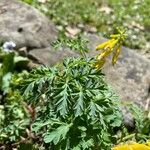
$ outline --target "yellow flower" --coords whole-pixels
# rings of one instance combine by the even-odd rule
[[[112,51],[112,49],[108,49],[104,51],[99,55],[98,54],[97,59],[100,60],[107,57]]]
[[[150,150],[150,145],[142,144],[134,143],[136,144],[132,144],[128,145],[127,144],[114,147],[112,150]]]
[[[106,60],[105,59],[104,57],[103,59],[101,59],[95,63],[95,67],[96,69],[100,69],[104,64]]]
[[[110,45],[108,44],[114,41],[114,39],[112,39],[110,40],[105,42],[101,44],[96,47],[96,50],[100,50],[103,49],[108,45]]]
[[[114,147],[113,150],[131,150],[131,148],[126,144],[127,145],[122,145]]]
[[[97,56],[97,60],[95,66],[96,68],[101,69],[101,68],[104,64],[106,62],[106,58],[112,53],[113,53],[112,62],[113,66],[115,64],[118,59],[121,49],[122,44],[126,37],[125,31],[122,31],[118,30],[119,34],[115,34],[110,36],[112,39],[109,40],[97,46],[96,48],[97,52],[98,50],[102,50],[102,53],[101,53]]]
[[[115,48],[114,53],[112,58],[112,62],[113,66],[117,61],[121,50],[121,45],[116,49]]]
[[[115,40],[114,40],[111,42],[109,44],[106,48],[110,48],[111,49],[115,48],[116,44],[118,43],[118,39],[117,39]]]
[[[150,150],[150,147],[143,144],[139,144],[137,143],[131,146],[133,150]]]

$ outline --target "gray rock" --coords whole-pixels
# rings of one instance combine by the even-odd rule
[[[124,126],[128,128],[129,130],[133,131],[135,128],[135,119],[132,114],[131,111],[130,112],[127,108],[127,105],[126,108],[124,105],[123,107],[122,105],[121,110],[123,117]]]
[[[57,63],[62,61],[65,57],[74,56],[79,56],[78,54],[73,51],[68,49],[69,48],[62,48],[58,50],[55,49],[51,47],[46,47],[48,48],[40,49],[34,49],[29,52],[28,57],[30,58],[34,61],[40,64],[49,65],[47,66],[52,66]]]
[[[41,48],[50,46],[50,42],[51,42],[55,40],[57,36],[57,32],[54,25],[42,14],[39,11],[32,7],[24,3],[17,0],[0,0],[0,41],[9,41],[11,40],[15,42],[17,46],[17,48],[26,47],[31,49],[34,48]]]

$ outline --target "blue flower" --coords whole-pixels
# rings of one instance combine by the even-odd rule
[[[14,42],[10,41],[11,42],[5,42],[3,45],[3,50],[6,52],[11,52],[13,50],[15,50],[13,49],[17,46],[16,45]]]

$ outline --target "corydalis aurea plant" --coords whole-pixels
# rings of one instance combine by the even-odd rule
[[[34,124],[32,126],[32,130],[37,137],[43,137],[43,142],[47,144],[47,149],[68,150],[94,150],[110,150],[112,145],[116,143],[117,139],[114,136],[114,129],[122,126],[122,115],[119,108],[119,101],[117,97],[110,88],[105,81],[104,76],[101,72],[101,70],[98,70],[91,66],[93,63],[93,59],[87,58],[69,58],[64,60],[63,64],[52,68],[46,67],[36,68],[28,74],[24,74],[18,82],[14,79],[16,85],[16,89],[21,89],[21,94],[22,92],[24,98],[27,102],[29,104],[36,108],[36,112]],[[18,80],[18,76],[14,77]]]
[[[97,52],[98,50],[102,50],[102,54],[101,52],[97,57],[96,63],[95,66],[97,69],[101,69],[105,62],[106,62],[106,58],[112,53],[113,53],[112,60],[112,64],[114,65],[118,59],[121,49],[122,45],[125,40],[127,36],[125,33],[127,31],[118,29],[118,34],[114,34],[110,36],[111,39],[97,46],[96,48]]]

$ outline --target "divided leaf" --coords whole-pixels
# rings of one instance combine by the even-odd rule
[[[67,134],[69,130],[72,125],[73,124],[66,124],[62,125],[56,129],[56,130],[49,133],[47,133],[44,135],[44,139],[45,143],[48,143],[53,142],[55,145],[62,140],[64,140],[66,138],[66,134]]]

